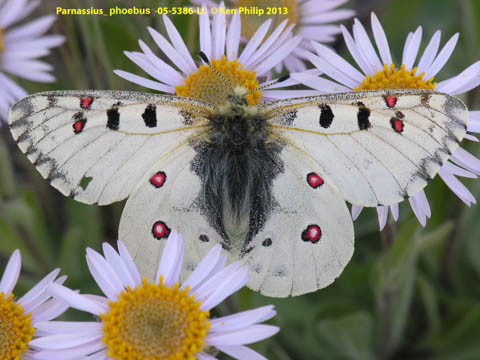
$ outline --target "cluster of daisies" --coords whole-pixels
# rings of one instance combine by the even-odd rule
[[[128,251],[122,243],[118,241],[118,252],[106,242],[103,246],[103,256],[92,249],[87,248],[86,259],[90,272],[105,296],[82,294],[64,286],[65,276],[58,277],[59,269],[52,271],[22,297],[15,299],[12,293],[20,273],[21,259],[18,249],[12,254],[0,281],[0,359],[10,360],[19,359],[69,360],[86,359],[93,360],[186,359],[212,360],[221,351],[236,359],[266,359],[246,345],[268,338],[278,332],[278,327],[261,323],[274,317],[276,313],[272,306],[266,306],[221,317],[214,317],[209,311],[246,284],[248,280],[247,269],[236,262],[226,265],[227,255],[223,253],[220,245],[212,248],[183,283],[179,286],[179,278],[184,252],[182,236],[172,231],[166,243],[154,281],[150,281],[141,277]],[[96,320],[84,322],[53,321],[70,307],[93,315]]]

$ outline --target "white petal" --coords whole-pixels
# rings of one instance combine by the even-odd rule
[[[218,285],[222,283],[232,275],[232,273],[235,273],[240,265],[240,261],[235,261],[216,273],[211,275],[208,279],[201,284],[194,292],[195,298],[202,301],[215,291],[218,287]]]
[[[390,206],[390,210],[394,221],[398,221],[399,215],[399,207],[398,203]]]
[[[89,343],[74,347],[62,350],[44,350],[35,352],[35,358],[42,360],[75,360],[84,359],[85,355],[94,353],[100,350],[106,348],[101,339],[99,339]]]
[[[477,178],[477,175],[469,171],[459,167],[449,161],[447,161],[442,167],[449,172],[454,175],[470,178]]]
[[[315,65],[315,67],[323,72],[334,80],[342,84],[351,89],[355,88],[359,83],[351,78],[340,71],[329,62],[328,62],[323,58],[321,58],[312,54],[308,54],[308,58],[310,62]]]
[[[273,32],[254,54],[248,59],[244,65],[245,67],[254,68],[256,63],[259,62],[265,58],[265,56],[269,56],[271,48],[278,39],[288,22],[288,20],[284,20]]]
[[[256,67],[256,76],[260,76],[271,70],[278,62],[280,62],[290,54],[298,45],[301,42],[302,38],[297,36],[292,38],[292,39],[284,44],[274,52],[264,61]]]
[[[95,280],[97,284],[101,289],[106,296],[111,300],[116,300],[119,294],[124,290],[124,286],[111,266],[102,256],[95,251],[90,248],[86,248],[86,254],[87,264],[91,274]]]
[[[234,293],[246,285],[248,281],[248,267],[243,267],[236,271],[226,279],[223,283],[219,283],[215,291],[212,292],[205,301],[203,301],[200,307],[201,310],[209,310],[216,306],[221,302]]]
[[[162,51],[170,60],[174,64],[186,75],[190,75],[190,68],[185,60],[184,60],[179,52],[158,32],[154,29],[148,26],[148,30],[157,45]]]
[[[405,48],[404,55],[402,60],[402,64],[404,64],[407,71],[413,70],[412,69],[415,61],[417,57],[422,37],[422,28],[420,25],[415,32],[409,44]]]
[[[110,264],[119,278],[122,282],[124,287],[130,286],[132,289],[136,287],[136,283],[133,278],[119,254],[113,249],[114,248],[105,241],[103,244],[103,250],[105,257],[106,261]]]
[[[458,147],[451,156],[450,160],[478,175],[480,175],[480,160],[462,148]]]
[[[248,42],[246,46],[242,52],[238,60],[243,65],[247,60],[254,52],[262,41],[267,33],[269,28],[272,21],[273,20],[269,19],[262,24],[256,31],[252,37]]]
[[[273,305],[268,305],[256,309],[240,312],[235,314],[214,319],[210,321],[210,326],[209,331],[214,332],[223,332],[235,330],[256,324],[267,320],[271,318],[276,315]]]
[[[32,340],[29,344],[34,347],[38,349],[51,350],[55,350],[66,349],[86,344],[98,339],[102,337],[102,333],[85,334],[82,334],[82,336],[78,336],[78,334],[68,334],[52,335],[39,338]]]
[[[384,30],[374,12],[371,12],[371,19],[372,29],[376,44],[380,54],[383,64],[389,65],[393,63],[389,46]]]
[[[190,54],[183,40],[178,31],[173,24],[169,18],[165,15],[163,15],[163,18],[167,32],[171,42],[174,46],[176,50],[186,62],[188,68],[190,73],[196,71],[196,67],[195,63]]]
[[[150,80],[128,72],[121,70],[114,70],[113,72],[117,75],[123,78],[128,81],[132,82],[141,86],[152,89],[168,93],[174,93],[174,89],[172,86],[168,86],[159,82]]]
[[[232,61],[237,58],[239,43],[240,45],[241,27],[241,20],[239,14],[234,14],[230,23],[228,30],[226,44],[226,54],[227,60]]]
[[[140,39],[139,44],[142,50],[150,63],[159,70],[162,75],[161,81],[169,85],[174,86],[178,85],[183,83],[183,77],[179,74],[177,70],[176,70],[154,54],[150,48],[142,41]]]
[[[345,92],[351,91],[351,89],[337,83],[321,77],[313,76],[304,72],[299,73],[295,73],[291,74],[292,78],[322,93]],[[290,92],[292,98],[292,95],[297,96],[296,90],[295,93]],[[302,94],[298,96],[303,96]]]
[[[51,26],[56,19],[56,15],[47,15],[39,18],[26,24],[7,31],[4,35],[4,41],[16,41],[24,39],[30,37],[37,37],[44,34]]]
[[[5,4],[2,8],[0,14],[0,28],[5,29],[11,25],[15,23],[26,16],[23,11],[27,4],[27,0],[16,0],[14,1],[10,1]]]
[[[469,190],[454,176],[442,167],[439,171],[438,174],[449,188],[468,206],[476,203],[476,200]]]
[[[203,6],[203,10],[199,17],[200,44],[200,49],[207,57],[210,61],[212,58],[212,39],[210,25],[209,15],[209,11]]]
[[[469,111],[469,118],[467,131],[471,132],[480,133],[480,111]]]
[[[216,266],[220,259],[221,250],[222,248],[220,244],[218,244],[210,250],[207,254],[199,263],[194,270],[188,277],[184,283],[182,284],[181,289],[185,288],[187,285],[192,290],[194,289],[206,279],[209,277],[213,270]]]
[[[341,31],[342,31],[345,42],[350,53],[358,65],[362,70],[365,74],[371,74],[371,70],[370,67],[360,54],[360,53],[354,40],[346,28],[342,25],[340,25]]]
[[[140,285],[141,283],[141,277],[136,266],[127,249],[123,243],[119,240],[117,243],[117,247],[121,258],[128,269],[131,275],[135,282],[135,284]]]
[[[205,340],[206,345],[215,346],[245,345],[251,343],[260,341],[264,339],[272,336],[278,332],[279,328],[275,326],[269,325],[259,324],[261,325],[254,325],[250,327],[239,330],[226,333],[208,334]]]
[[[354,35],[360,55],[362,56],[369,67],[371,72],[370,75],[372,75],[378,71],[382,70],[383,66],[380,61],[366,32],[363,26],[358,19],[355,19],[353,29]]]
[[[352,219],[355,221],[358,217],[362,211],[364,207],[352,204],[351,207]]]
[[[17,248],[11,255],[8,262],[1,279],[0,284],[0,292],[4,293],[5,300],[10,294],[15,286],[19,276],[21,268],[21,257],[20,252]]]
[[[352,83],[348,86],[352,88],[356,87],[360,83],[365,79],[364,75],[357,70],[341,57],[329,48],[321,44],[314,42],[312,42],[317,52],[318,56],[322,58],[335,68],[345,76],[351,79]]]
[[[419,75],[427,70],[431,65],[434,59],[437,54],[439,48],[441,37],[441,31],[436,31],[429,43],[425,49],[423,54],[418,64],[416,75]]]
[[[91,313],[95,315],[98,315],[105,312],[105,308],[101,306],[97,303],[63,286],[55,284],[51,284],[49,287],[49,291],[51,292],[53,296],[59,300],[64,302],[75,309]]]
[[[457,33],[450,39],[440,52],[429,69],[426,72],[424,79],[427,80],[436,75],[443,67],[450,57],[455,47],[459,37],[459,34]]]
[[[379,228],[381,232],[384,228],[386,224],[388,217],[388,206],[377,206],[376,208],[378,217],[379,227]]]
[[[267,360],[266,358],[255,351],[245,346],[218,346],[217,348],[221,351],[227,354],[235,359],[242,360]]]
[[[40,281],[24,295],[17,301],[27,312],[31,311],[30,309],[33,305],[41,296],[46,291],[49,284],[52,283],[61,270],[57,268],[51,272]]]
[[[48,321],[46,322],[37,322],[35,325],[36,329],[41,331],[46,334],[67,334],[98,333],[100,336],[102,333],[102,322],[84,322],[62,321]]]
[[[212,25],[213,41],[213,59],[219,59],[224,53],[225,49],[226,27],[226,16],[224,12],[219,11],[217,14],[213,15]],[[222,1],[219,6],[219,8],[225,8],[224,2]]]
[[[159,279],[161,274],[163,277],[163,282],[166,286],[171,287],[174,283],[178,281],[180,271],[183,260],[184,249],[182,236],[173,230],[170,234],[162,254],[161,260],[158,267],[155,279],[155,283],[159,283]]]

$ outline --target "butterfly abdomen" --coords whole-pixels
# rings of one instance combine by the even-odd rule
[[[266,123],[266,119],[261,115],[252,115],[246,114],[241,107],[236,107],[227,113],[211,115],[211,128],[208,140],[203,140],[194,146],[198,154],[192,163],[192,170],[200,177],[202,184],[202,190],[198,199],[198,203],[210,224],[222,237],[231,249],[244,249],[253,236],[261,229],[271,210],[273,200],[271,186],[274,178],[284,167],[279,155],[282,146],[267,140],[268,129]]]

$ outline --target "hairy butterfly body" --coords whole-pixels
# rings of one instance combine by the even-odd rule
[[[314,291],[333,282],[347,264],[353,252],[353,224],[345,201],[364,206],[389,205],[413,195],[427,184],[453,152],[465,134],[468,113],[462,101],[448,95],[425,90],[391,90],[350,93],[284,100],[257,106],[247,106],[243,91],[237,89],[224,105],[218,106],[201,101],[178,97],[113,91],[76,91],[40,93],[23,99],[12,108],[10,115],[11,132],[20,147],[44,178],[64,194],[82,202],[104,205],[129,197],[120,222],[119,238],[126,244],[144,275],[153,277],[163,247],[171,229],[178,229],[186,239],[183,277],[187,275],[210,248],[219,242],[229,252],[229,261],[240,260],[249,266],[250,287],[266,295],[283,297]]]

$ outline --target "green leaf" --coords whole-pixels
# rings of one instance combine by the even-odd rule
[[[363,312],[359,312],[335,319],[322,321],[317,324],[318,335],[326,345],[327,354],[329,358],[354,359],[374,359],[372,340],[373,327],[371,315]]]
[[[400,230],[392,245],[388,250],[379,260],[374,275],[374,288],[376,296],[377,310],[379,321],[378,347],[381,356],[388,356],[400,345],[407,321],[407,316],[411,302],[413,291],[413,282],[415,274],[416,246],[416,233],[419,226],[415,218],[405,224]]]
[[[15,178],[12,165],[9,154],[8,150],[3,141],[0,141],[0,194],[2,198],[8,197],[12,197],[15,192]]]

